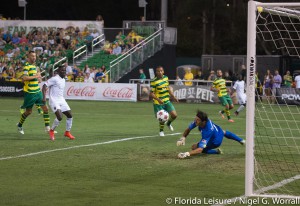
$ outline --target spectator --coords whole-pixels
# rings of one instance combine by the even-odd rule
[[[66,75],[68,79],[68,81],[70,81],[74,78],[73,75],[73,70],[71,66],[70,67],[66,61],[65,65],[66,71]]]
[[[214,70],[211,70],[211,71],[208,77],[208,81],[213,81],[217,78],[216,77]]]
[[[88,65],[89,64],[86,64],[83,71],[84,75],[88,73],[90,73],[90,69]]]
[[[98,21],[102,29],[103,27],[104,29],[104,20],[102,16],[101,15],[97,15],[96,20],[97,21]]]
[[[290,72],[288,69],[286,72],[286,75],[284,75],[284,86],[288,88],[291,88],[292,84],[292,75],[291,77]]]
[[[91,69],[90,76],[93,80],[95,79],[95,75],[97,71],[96,72],[96,68],[94,65]]]
[[[194,78],[192,71],[191,73],[191,68],[186,68],[185,71],[184,80],[193,80]],[[184,82],[185,86],[192,86],[193,84],[193,82],[191,81],[186,81]]]
[[[273,99],[275,102],[276,94],[276,89],[281,87],[282,79],[281,74],[280,76],[279,72],[277,68],[275,71],[275,74],[273,78],[274,84],[273,82],[272,94],[274,99]]]
[[[295,78],[296,88],[298,88],[299,90],[300,86],[300,74],[298,74]]]
[[[95,82],[97,82],[101,83],[103,79],[105,76],[104,71],[103,73],[103,69],[102,66],[96,74],[95,77]]]
[[[264,77],[264,89],[267,100],[269,102],[270,99],[271,101],[271,93],[273,86],[273,76],[268,68],[267,72]]]
[[[139,80],[140,78],[140,83],[144,83],[144,82],[146,78],[146,76],[143,69],[141,69],[143,68],[139,69],[139,75],[140,73]]]
[[[193,78],[199,80],[204,80],[204,74],[203,76],[202,71],[203,70],[199,69],[196,76]]]
[[[247,73],[246,66],[245,65],[241,65],[241,74],[244,81],[246,82],[246,77]]]
[[[12,43],[15,44],[19,44],[20,43],[20,39],[17,32],[15,32],[12,38]]]
[[[94,81],[92,77],[90,77],[90,73],[86,73],[84,78],[84,82],[87,83],[94,83]]]
[[[174,84],[178,86],[183,86],[184,85],[180,77],[179,76],[178,74],[176,77],[175,83]]]
[[[112,54],[118,55],[122,53],[122,50],[118,43],[117,41],[113,47]]]
[[[84,82],[84,77],[82,72],[80,71],[78,74],[78,75],[75,80],[75,82]]]
[[[0,49],[4,49],[6,44],[7,44],[5,40],[3,40],[3,39],[0,35]]]

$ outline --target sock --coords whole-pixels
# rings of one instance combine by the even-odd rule
[[[238,142],[242,141],[243,139],[239,137],[235,134],[231,132],[226,130],[224,135],[226,138],[234,140]]]
[[[237,110],[237,112],[238,112],[242,111],[245,107],[243,103],[242,106],[241,104]]]
[[[21,117],[20,120],[18,124],[19,127],[22,127],[23,124],[28,116],[28,114],[27,116],[24,112],[22,115],[21,113]]]
[[[164,130],[164,124],[159,123],[159,126],[160,132]]]
[[[172,118],[170,114],[168,121],[167,122],[168,127],[170,124],[171,126],[171,124],[175,119]]]
[[[42,110],[40,106],[36,105],[36,107],[38,111],[39,114],[41,114]]]
[[[66,123],[66,131],[70,131],[71,130],[73,118],[67,118]]]
[[[226,109],[224,110],[227,116],[228,120],[231,119],[230,114],[230,113],[229,109]]]
[[[50,124],[50,118],[49,113],[46,113],[46,111],[43,115],[45,126],[49,126]]]
[[[204,152],[202,153],[209,154],[219,154],[218,150],[214,149],[209,149],[211,150],[207,150]]]
[[[57,118],[55,118],[52,125],[51,129],[54,130],[55,130],[56,127],[59,126],[60,122]]]

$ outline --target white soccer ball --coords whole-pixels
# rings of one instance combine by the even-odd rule
[[[156,117],[160,123],[166,123],[164,122],[168,121],[169,117],[169,113],[168,112],[164,110],[161,110],[157,112]]]

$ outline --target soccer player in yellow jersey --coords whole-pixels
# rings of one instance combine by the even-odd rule
[[[177,117],[177,114],[175,109],[173,105],[170,100],[170,96],[175,102],[178,102],[178,99],[174,96],[173,92],[169,89],[169,84],[168,77],[164,75],[164,70],[162,66],[158,66],[156,69],[156,74],[155,78],[152,79],[150,83],[151,89],[150,95],[153,99],[154,114],[156,115],[158,111],[162,110],[166,110],[169,114],[169,119],[166,124],[171,131],[175,131],[174,130],[171,124]],[[159,123],[159,134],[160,136],[164,136],[164,123]]]
[[[226,113],[227,117],[229,122],[234,122],[233,118],[232,120],[230,114],[230,110],[234,107],[233,102],[227,91],[225,79],[222,78],[222,72],[221,70],[217,70],[217,78],[215,79],[211,88],[211,90],[217,92],[218,94],[219,99],[222,105],[225,106],[225,109],[221,111],[219,111],[219,113],[223,119],[224,117],[224,113]]]
[[[43,95],[39,86],[39,81],[41,80],[41,76],[40,72],[38,72],[36,67],[35,64],[36,58],[36,54],[33,50],[28,53],[28,59],[23,68],[23,74],[22,79],[24,83],[23,92],[24,90],[24,100],[23,104],[21,108],[25,109],[25,112],[21,114],[21,117],[19,123],[17,124],[18,130],[21,134],[25,134],[22,126],[26,119],[32,112],[32,107],[33,107],[35,103],[37,106],[41,106],[41,107],[43,111],[43,116],[45,124],[45,130],[47,133],[50,129],[50,119],[47,106],[45,102],[43,100]]]

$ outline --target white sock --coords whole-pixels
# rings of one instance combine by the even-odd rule
[[[56,127],[59,126],[60,122],[57,118],[55,118],[52,125],[51,129],[54,130],[55,130]]]
[[[67,118],[66,123],[66,131],[70,131],[71,130],[73,118]]]
[[[237,108],[237,112],[243,111],[242,110],[246,107],[244,105],[240,105],[238,109]]]

